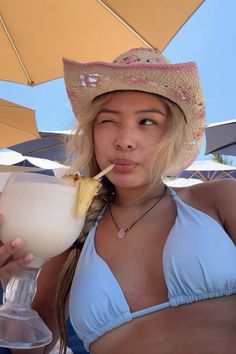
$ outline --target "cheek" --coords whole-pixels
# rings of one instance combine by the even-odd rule
[[[109,136],[108,134],[104,134],[101,132],[95,130],[94,137],[94,145],[95,151],[98,151],[106,149],[107,145],[109,144]]]
[[[159,146],[161,139],[162,141],[162,136],[160,135],[155,134],[151,135],[151,133],[149,136],[142,139],[139,146],[140,148],[140,153],[142,157],[142,161],[143,163],[147,168],[148,170],[148,166],[152,165],[154,155],[155,157],[156,155],[158,150],[160,145]]]
[[[106,161],[107,155],[110,150],[111,152],[111,143],[109,137],[109,135],[105,134],[106,135],[99,133],[98,134],[94,134],[94,146],[95,156],[100,168],[103,168],[103,162]]]
[[[148,137],[145,138],[147,139],[143,139],[143,143],[146,145],[144,146],[155,149],[159,145],[161,141],[164,137],[167,131],[164,127],[162,129],[158,129],[150,133]]]
[[[148,136],[144,136],[140,139],[139,140],[139,145],[141,149],[149,155],[157,148],[161,140],[161,136],[160,136],[156,134],[149,134]],[[148,156],[147,157],[148,159]]]

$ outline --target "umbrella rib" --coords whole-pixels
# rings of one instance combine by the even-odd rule
[[[32,154],[45,151],[55,147],[62,146],[66,144],[62,142],[60,143],[54,144],[49,146],[37,148],[26,153],[24,153],[28,155],[26,156],[33,156]]]
[[[28,84],[32,86],[34,83],[31,79],[22,60],[18,51],[11,36],[1,15],[0,14],[0,19],[2,26],[4,30],[15,53],[19,63],[27,79],[28,83]]]
[[[35,112],[35,110],[33,109],[22,106],[14,106],[10,105],[0,104],[0,108],[15,109],[15,110],[30,111]]]
[[[31,136],[38,137],[36,138],[40,139],[42,138],[38,135],[28,131],[18,128],[12,125],[6,123],[0,122],[0,127],[1,125],[6,126],[10,128],[12,128],[17,131],[22,133],[27,134]]]
[[[119,15],[110,7],[102,0],[97,0],[100,4],[101,5],[106,9],[117,19],[130,31],[137,37],[146,45],[151,48],[156,49],[142,36],[135,30]]]

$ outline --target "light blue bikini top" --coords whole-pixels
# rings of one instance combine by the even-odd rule
[[[163,254],[163,270],[168,292],[168,301],[157,305],[134,312],[131,312],[129,305],[119,284],[109,267],[96,251],[94,241],[96,225],[90,231],[80,255],[70,293],[69,311],[72,324],[79,337],[83,340],[85,348],[88,352],[90,344],[105,333],[137,317],[166,308],[194,302],[200,300],[229,295],[236,292],[236,249],[235,245],[221,225],[208,215],[190,206],[182,201],[174,191],[170,189],[170,192],[176,203],[177,209],[177,217],[165,243]]]

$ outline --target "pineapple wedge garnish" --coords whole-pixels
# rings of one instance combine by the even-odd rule
[[[90,205],[94,197],[97,193],[99,190],[101,186],[101,184],[100,180],[92,178],[79,176],[79,178],[75,181],[77,188],[76,194],[75,209],[75,217],[78,218],[82,216],[85,216]]]
[[[66,184],[77,187],[76,188],[76,193],[74,206],[73,213],[73,217],[78,218],[85,216],[90,205],[94,197],[97,193],[101,186],[101,181],[98,179],[70,174],[72,175],[65,175],[63,178]]]
[[[74,186],[77,188],[76,193],[75,203],[73,217],[78,218],[85,216],[90,205],[94,197],[100,189],[102,184],[100,180],[105,174],[109,172],[114,168],[114,164],[109,165],[109,166],[92,178],[88,177],[80,176],[76,174],[65,175],[63,178],[66,184]]]

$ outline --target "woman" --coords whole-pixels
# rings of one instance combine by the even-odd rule
[[[90,208],[84,228],[76,243],[71,249],[47,263],[40,275],[39,286],[34,305],[53,332],[56,341],[59,331],[64,342],[65,334],[63,329],[68,307],[73,326],[87,349],[93,354],[152,353],[187,354],[211,353],[218,354],[235,352],[236,308],[236,237],[235,202],[236,185],[234,180],[212,182],[173,190],[164,185],[162,177],[176,174],[190,164],[198,153],[204,125],[204,104],[197,71],[196,63],[170,64],[162,55],[151,49],[140,48],[124,53],[111,64],[98,62],[83,64],[64,59],[66,88],[75,114],[79,122],[77,133],[70,144],[73,168],[91,176],[113,163],[115,168],[103,179],[103,186]],[[10,273],[20,268],[30,255],[16,261],[10,261],[9,254],[13,253],[16,245],[1,246],[1,279],[4,285]],[[48,353],[49,348],[35,349],[34,353]],[[56,323],[55,296],[59,322],[59,328]],[[53,289],[56,282],[59,287],[56,296]],[[60,279],[54,278],[59,269]]]

